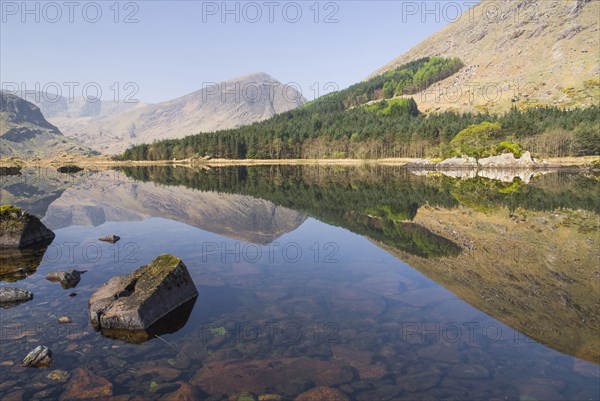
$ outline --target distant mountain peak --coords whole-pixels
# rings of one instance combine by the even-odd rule
[[[204,81],[201,88],[175,99],[155,104],[144,104],[121,113],[71,116],[63,114],[49,119],[62,130],[65,135],[77,139],[98,151],[111,154],[120,153],[130,146],[156,140],[180,138],[193,134],[237,127],[268,119],[274,115],[291,110],[303,104],[307,100],[293,87],[287,86],[265,72],[257,72],[220,82]]]

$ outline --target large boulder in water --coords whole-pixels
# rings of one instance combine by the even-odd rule
[[[2,205],[0,208],[0,248],[15,248],[20,249],[46,246],[50,244],[56,235],[44,225],[38,218],[18,208],[8,205]]]
[[[89,301],[90,320],[93,326],[98,329],[146,330],[154,323],[178,307],[196,297],[198,293],[186,267],[180,259],[171,255],[161,255],[148,265],[140,268],[129,275],[113,277],[93,294]]]

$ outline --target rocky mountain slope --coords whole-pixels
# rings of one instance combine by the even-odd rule
[[[114,105],[110,108],[103,102],[99,111],[93,113],[81,107],[73,107],[51,112],[50,121],[61,129],[67,136],[76,139],[102,153],[118,154],[131,145],[152,142],[156,140],[184,137],[193,134],[237,127],[266,119],[276,114],[291,110],[304,103],[305,99],[294,89],[279,82],[274,78],[264,73],[257,73],[216,84],[205,84],[204,88],[174,100],[152,105],[141,104],[125,112]],[[74,114],[70,110],[79,110]]]
[[[372,76],[379,75],[405,63],[427,56],[458,57],[467,65],[458,73],[415,96],[420,110],[503,111],[515,104],[523,108],[539,105],[554,105],[568,107],[598,104],[600,97],[600,60],[597,53],[600,48],[600,2],[596,0],[518,0],[507,1],[483,0],[479,4],[456,20],[412,49],[375,72]]]
[[[64,136],[57,127],[51,124],[46,120],[37,106],[15,95],[5,92],[0,92],[0,155],[4,156],[35,157],[53,157],[63,154],[91,154],[92,150]]]

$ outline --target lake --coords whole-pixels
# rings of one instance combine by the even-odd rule
[[[115,170],[62,174],[53,170],[25,169],[18,175],[2,175],[2,203],[18,205],[41,219],[57,236],[47,249],[24,254],[4,254],[1,283],[33,291],[34,300],[0,311],[0,395],[1,399],[48,400],[113,395],[115,400],[182,399],[184,392],[211,400],[249,400],[240,394],[247,391],[264,400],[294,400],[302,393],[321,386],[330,387],[337,398],[361,401],[406,400],[600,400],[600,176],[592,173],[546,172],[492,172],[484,176],[462,172],[430,173],[391,166],[267,166],[190,169],[185,167],[131,167]],[[166,252],[183,259],[199,291],[198,299],[177,310],[156,332],[138,335],[96,332],[89,323],[88,298],[112,276],[128,274]],[[48,345],[55,360],[49,369],[20,368],[21,359],[36,345]],[[71,269],[87,270],[76,288],[65,289],[44,277],[51,271]],[[100,235],[116,234],[122,238],[115,245],[98,241]],[[64,377],[47,378],[53,370],[66,371]],[[72,324],[58,324],[59,316],[70,316]]]

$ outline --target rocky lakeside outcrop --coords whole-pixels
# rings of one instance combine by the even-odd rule
[[[427,160],[421,160],[408,164],[407,166],[414,169],[433,170],[471,169],[475,170],[498,169],[520,169],[539,168],[550,167],[546,164],[536,162],[527,150],[520,158],[515,158],[514,153],[505,153],[500,155],[477,159],[474,157],[455,157],[446,159],[440,162],[434,162]]]
[[[93,294],[89,301],[89,310],[91,323],[97,329],[122,330],[145,330],[177,308],[198,296],[196,287],[185,265],[180,259],[170,255],[161,255],[148,265],[140,268],[129,275],[113,277]]]

